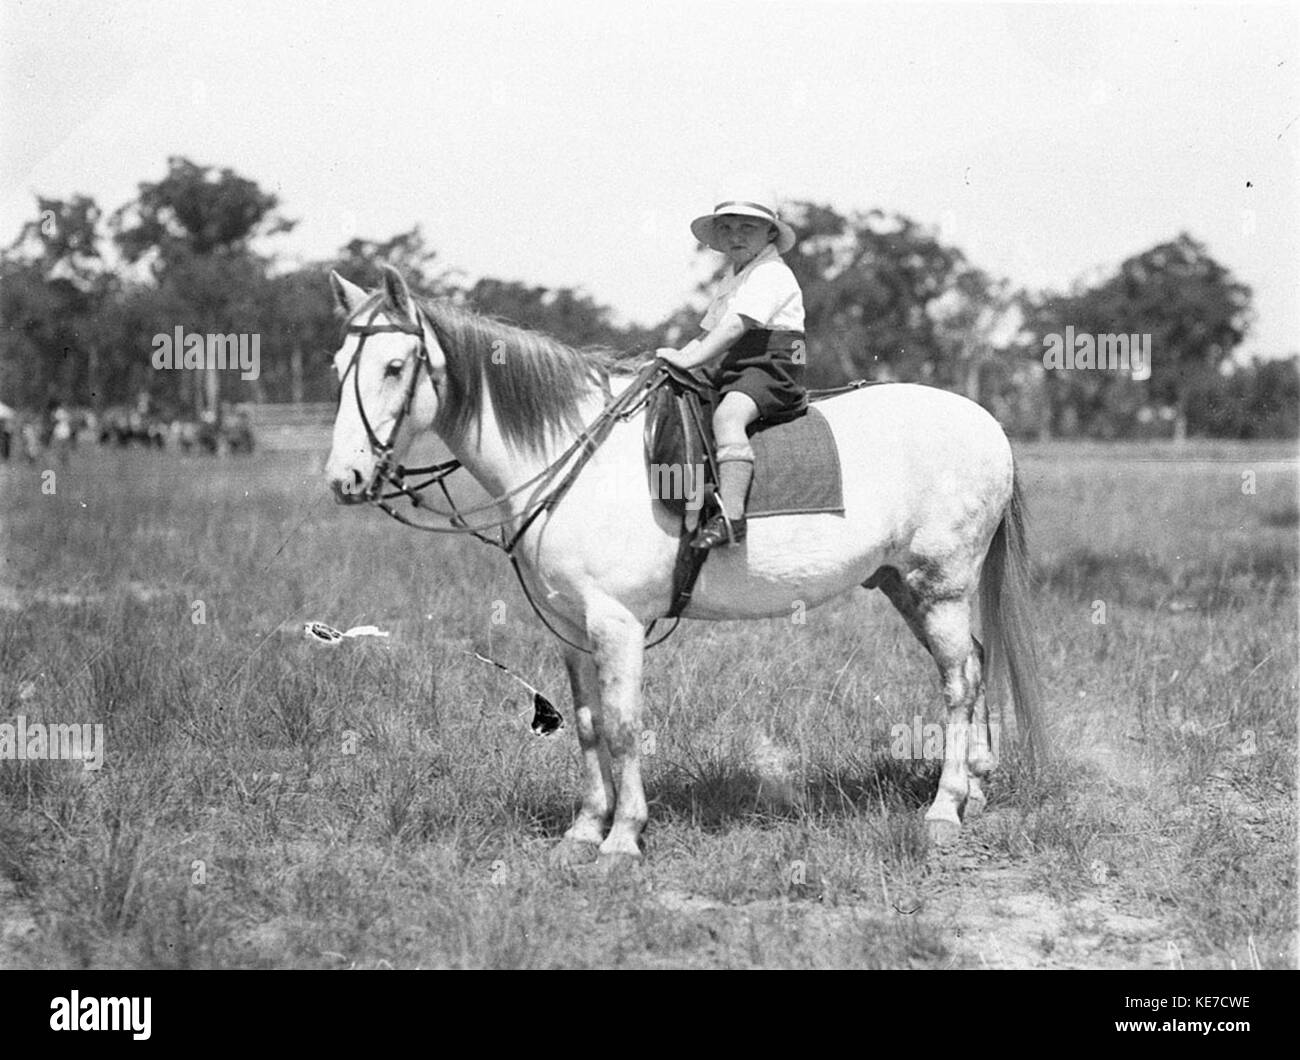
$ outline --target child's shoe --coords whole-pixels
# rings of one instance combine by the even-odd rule
[[[738,544],[744,541],[746,536],[746,520],[743,516],[729,522],[723,514],[718,513],[702,525],[692,543],[693,548],[703,550]]]

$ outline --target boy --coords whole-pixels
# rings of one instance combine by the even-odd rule
[[[708,520],[698,532],[692,546],[702,549],[741,543],[746,535],[744,508],[753,470],[754,455],[748,439],[748,427],[759,420],[777,424],[804,414],[808,403],[802,382],[805,359],[804,310],[801,291],[792,272],[780,257],[795,244],[795,233],[771,208],[752,200],[727,200],[691,223],[691,230],[700,242],[725,255],[731,264],[701,322],[702,334],[681,349],[660,348],[657,356],[685,370],[708,366],[706,374],[723,395],[712,419],[717,449],[721,513]]]

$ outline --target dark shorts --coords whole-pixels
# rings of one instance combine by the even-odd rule
[[[766,329],[749,329],[740,337],[711,375],[711,380],[723,395],[732,391],[744,393],[753,400],[758,409],[760,421],[765,425],[796,419],[807,411],[807,398],[803,383],[806,355],[806,340],[802,331]]]

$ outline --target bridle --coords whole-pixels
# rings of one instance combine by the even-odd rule
[[[616,422],[627,420],[642,409],[668,371],[664,363],[655,359],[646,364],[617,398],[611,396],[603,409],[558,458],[529,480],[503,494],[467,510],[461,510],[450,495],[445,480],[463,465],[456,459],[411,469],[393,461],[393,447],[414,403],[422,370],[427,374],[441,407],[442,395],[427,344],[425,322],[437,333],[436,324],[425,317],[417,304],[412,321],[375,324],[382,307],[376,305],[364,325],[347,324],[344,332],[360,338],[340,381],[339,402],[350,373],[353,379],[353,393],[370,449],[378,464],[361,497],[402,524],[424,532],[469,535],[506,552],[532,609],[552,633],[572,647],[587,651],[558,632],[537,606],[524,581],[514,552],[526,532],[539,517],[551,511],[562,499]],[[402,333],[418,339],[415,364],[400,408],[386,440],[380,439],[365,411],[360,390],[360,358],[367,339],[375,334]],[[535,493],[513,533],[507,534],[507,526],[516,518],[509,515],[471,526],[466,517],[500,510],[504,503],[529,490]],[[398,497],[406,497],[413,505],[448,520],[448,525],[437,526],[416,521],[387,503]],[[434,484],[440,488],[452,511],[442,511],[419,494]],[[408,486],[407,476],[430,476],[421,482]],[[654,644],[661,643],[676,627],[677,622]],[[603,381],[607,395],[611,394],[607,376]],[[486,533],[497,529],[496,540]]]
[[[422,369],[427,372],[436,394],[440,397],[418,308],[415,321],[378,324],[374,323],[382,307],[376,305],[365,324],[347,324],[345,334],[359,335],[359,340],[340,381],[339,399],[340,403],[348,375],[352,374],[354,398],[372,454],[378,461],[378,466],[362,497],[367,503],[381,499],[382,483],[401,488],[402,475],[421,472],[427,469],[406,469],[393,463],[392,452],[397,437],[413,405]],[[360,358],[369,337],[387,333],[400,333],[414,336],[420,341],[416,353],[416,365],[407,386],[403,401],[386,441],[379,438],[365,410],[360,390]]]

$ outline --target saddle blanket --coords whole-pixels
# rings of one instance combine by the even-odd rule
[[[750,443],[755,453],[754,477],[746,507],[746,518],[795,514],[844,513],[841,470],[837,447],[826,419],[813,404],[806,414],[792,421],[767,428],[751,436]]]

